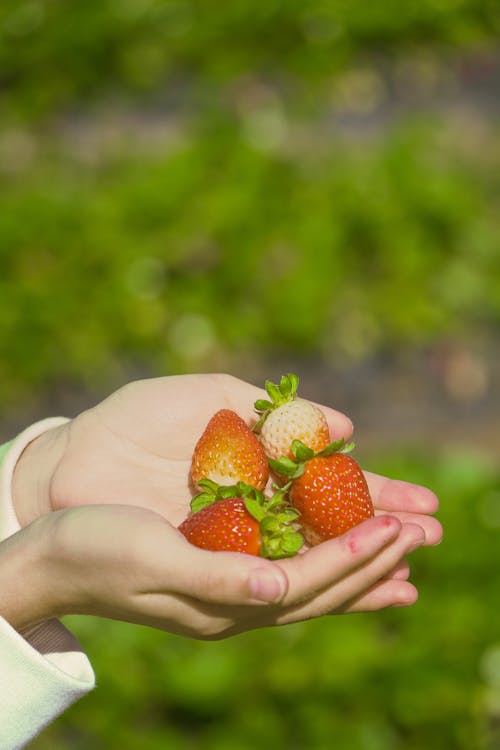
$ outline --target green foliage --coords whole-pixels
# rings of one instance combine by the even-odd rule
[[[84,382],[144,362],[157,371],[204,368],[226,352],[336,349],[336,357],[366,355],[381,345],[419,343],[444,334],[462,334],[486,322],[496,322],[500,314],[498,218],[493,209],[499,172],[457,162],[453,154],[443,163],[437,159],[436,133],[407,127],[359,159],[355,149],[333,147],[317,161],[251,152],[235,126],[198,137],[175,153],[140,160],[125,156],[94,169],[81,168],[56,156],[31,168],[28,179],[4,177],[0,198],[0,387],[11,392],[62,377]]]
[[[414,608],[355,616],[329,617],[313,622],[248,634],[217,643],[200,643],[127,625],[80,618],[69,618],[91,656],[98,674],[98,689],[66,714],[33,744],[34,750],[62,750],[66,747],[101,750],[157,748],[218,750],[222,748],[277,750],[293,749],[384,750],[442,750],[491,750],[498,746],[499,690],[500,686],[498,624],[494,611],[500,585],[500,553],[497,542],[500,525],[499,473],[475,456],[437,455],[432,463],[410,453],[376,461],[375,469],[431,486],[441,495],[440,519],[445,526],[445,538],[440,548],[419,550],[411,556],[412,579],[420,590],[420,600]]]
[[[230,370],[233,363],[283,352],[318,354],[334,361],[367,357],[384,348],[412,346],[445,337],[472,337],[500,321],[499,130],[475,111],[460,109],[461,71],[475,55],[485,67],[498,56],[499,0],[343,1],[239,0],[223,5],[207,0],[4,0],[0,5],[0,391],[2,403],[14,408],[64,382],[75,388],[120,381],[137,372],[163,373],[214,368]],[[218,750],[331,750],[493,750],[499,746],[499,642],[495,605],[500,584],[498,475],[468,457],[410,457],[376,462],[375,469],[428,484],[441,494],[446,537],[441,549],[416,552],[414,579],[422,593],[417,608],[361,617],[332,618],[207,645],[130,626],[88,619],[72,619],[97,669],[99,688],[32,743],[35,750],[154,750],[158,748]]]
[[[381,47],[394,53],[406,45],[432,42],[455,46],[495,38],[499,30],[498,3],[493,0],[445,0],[423,0],[402,4],[394,0],[368,4],[364,2],[273,0],[257,4],[251,0],[240,0],[222,8],[212,0],[78,0],[67,3],[44,0],[4,0],[0,12],[0,71],[5,88],[4,109],[8,115],[33,118],[111,93],[132,96],[184,97],[177,88],[180,79],[196,97],[205,97],[213,85],[250,72],[281,78],[297,75],[319,83],[327,73],[343,67],[359,55]]]
[[[5,0],[0,9],[0,389],[14,401],[55,382],[70,381],[77,386],[109,378],[117,382],[133,369],[166,372],[231,366],[232,357],[279,351],[321,351],[334,358],[367,356],[382,346],[420,343],[444,335],[473,335],[478,325],[499,320],[498,135],[492,128],[480,140],[448,115],[408,109],[381,128],[379,123],[394,87],[433,99],[440,96],[439,81],[453,80],[461,56],[494,45],[500,16],[496,0],[355,3],[237,1],[224,8],[199,0],[96,0],[65,3],[42,0]],[[376,126],[376,138],[356,131],[364,113]]]

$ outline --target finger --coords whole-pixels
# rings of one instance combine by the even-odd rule
[[[438,497],[428,488],[404,481],[391,479],[369,472],[365,472],[371,496],[375,506],[379,509],[387,512],[398,511],[404,511],[422,514],[432,514],[438,511],[439,505]]]
[[[393,516],[381,516],[364,522],[341,536],[314,547],[304,554],[280,562],[280,566],[286,573],[289,583],[288,593],[283,602],[286,605],[293,605],[332,585],[379,553],[387,545],[396,539],[401,530],[401,523]]]
[[[384,578],[390,579],[403,580],[407,580],[410,574],[410,570],[409,565],[406,559],[402,559],[392,570],[390,570]]]
[[[418,591],[414,585],[407,581],[401,581],[397,579],[379,581],[362,594],[354,599],[340,611],[335,614],[345,614],[377,611],[383,609],[391,607],[401,607],[412,606],[418,599]]]
[[[314,595],[310,598],[287,608],[282,615],[278,615],[277,622],[281,624],[303,620],[338,611],[349,605],[351,601],[360,596],[372,586],[386,578],[390,571],[394,569],[404,557],[423,543],[424,538],[422,530],[416,525],[409,524],[401,528],[399,534],[393,541],[382,548],[380,552],[360,566],[354,569],[343,578],[334,582],[328,587]],[[289,574],[290,582],[290,591],[293,591],[293,579]]]
[[[422,529],[417,524],[404,524],[400,533],[393,543],[382,549],[378,555],[339,584],[337,593],[341,594],[344,602],[358,595],[372,585],[388,577],[393,570],[399,567],[408,555],[423,544],[425,539]]]
[[[278,619],[275,615],[276,609],[264,607],[242,608],[201,605],[196,600],[174,595],[168,596],[157,594],[141,596],[140,607],[136,613],[126,612],[123,619],[181,635],[204,640],[217,640],[246,630],[288,623],[286,618]],[[326,611],[321,614],[343,614],[378,611],[385,608],[410,606],[418,600],[418,590],[409,582],[396,580],[381,580],[344,605],[332,611]],[[296,616],[288,621],[293,622],[299,619],[307,619],[318,616],[318,612],[310,614],[305,610],[300,618]]]
[[[313,402],[322,411],[327,421],[329,428],[331,441],[343,438],[347,440],[352,436],[353,430],[353,423],[346,415],[329,407]]]
[[[399,519],[402,524],[413,523],[418,525],[424,530],[425,536],[425,546],[434,546],[440,544],[442,540],[443,532],[441,523],[431,516],[405,512],[393,512],[393,515]],[[376,515],[380,514],[385,514],[384,511],[376,511]]]

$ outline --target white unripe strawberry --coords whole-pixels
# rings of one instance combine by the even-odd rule
[[[279,386],[266,380],[265,387],[270,400],[259,400],[255,402],[255,409],[262,414],[255,428],[259,433],[259,438],[268,457],[276,460],[282,457],[292,458],[291,447],[293,440],[299,440],[314,451],[320,451],[328,445],[330,440],[328,423],[322,411],[312,403],[303,399],[297,398],[298,376],[290,374],[282,377]]]

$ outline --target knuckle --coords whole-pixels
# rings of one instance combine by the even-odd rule
[[[358,556],[362,550],[362,543],[361,534],[356,530],[350,531],[338,539],[342,550],[349,558]]]
[[[211,570],[208,568],[201,568],[195,572],[197,578],[196,585],[196,589],[201,592],[203,592],[207,600],[211,601],[215,599],[221,599],[226,596],[227,582],[222,574],[216,570]]]
[[[238,561],[232,553],[223,553],[229,556],[222,566],[220,553],[213,553],[213,565],[200,566],[196,573],[197,578],[196,588],[199,592],[203,592],[203,597],[206,601],[221,604],[239,604],[245,602],[248,598],[247,583],[247,574],[245,566],[238,565]]]

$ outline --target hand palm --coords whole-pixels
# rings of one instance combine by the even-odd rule
[[[193,490],[189,481],[190,462],[194,446],[211,416],[220,408],[232,408],[247,420],[251,421],[253,400],[262,396],[261,390],[235,378],[215,375],[192,375],[139,381],[124,387],[94,408],[80,415],[69,426],[68,446],[52,481],[51,504],[53,509],[96,503],[128,503],[147,507],[160,513],[175,525],[185,518]]]

